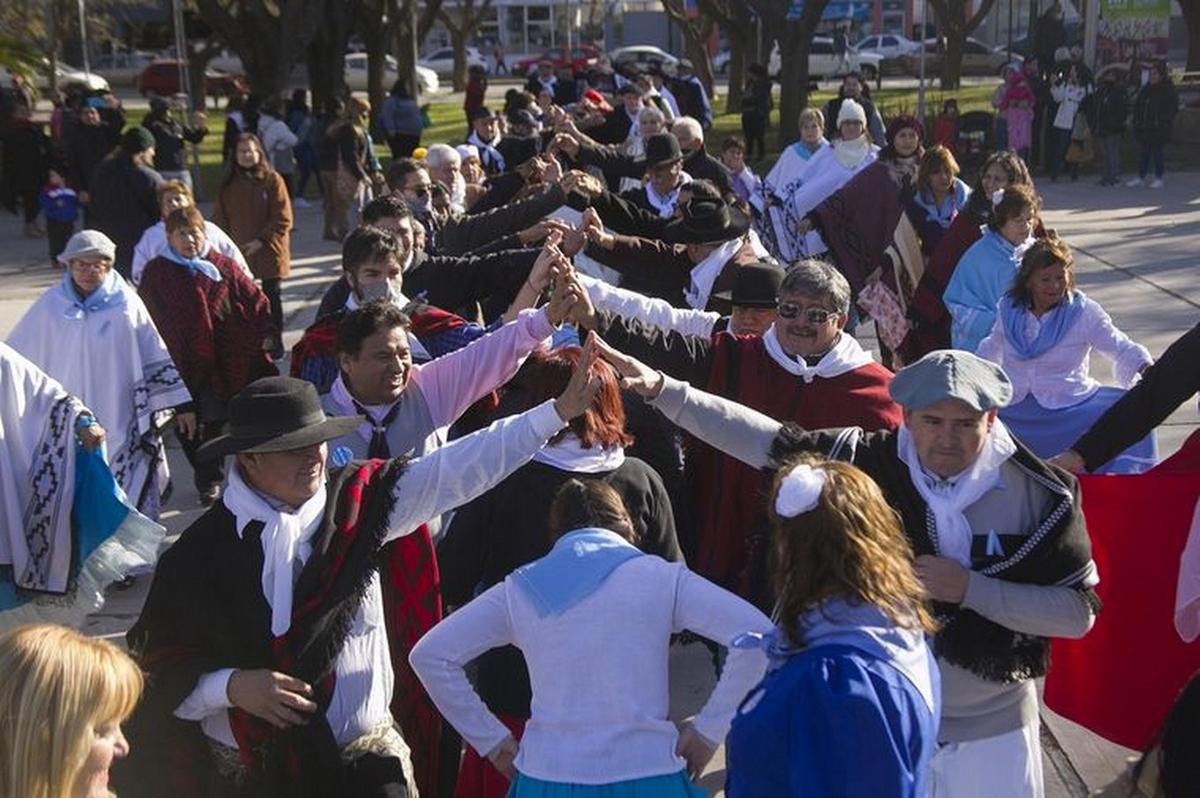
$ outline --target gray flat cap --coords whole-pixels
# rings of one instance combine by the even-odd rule
[[[108,236],[98,230],[87,229],[76,233],[70,238],[64,249],[57,257],[59,262],[67,266],[72,259],[102,257],[111,261],[115,259],[116,245]]]
[[[999,366],[972,353],[959,350],[940,350],[929,353],[897,373],[890,384],[890,396],[907,410],[918,410],[948,399],[956,399],[981,412],[1008,406],[1014,392],[1010,380]]]

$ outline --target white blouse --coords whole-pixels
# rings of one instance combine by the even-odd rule
[[[1099,389],[1100,383],[1091,377],[1089,364],[1091,351],[1095,349],[1113,361],[1115,378],[1120,387],[1129,388],[1138,381],[1141,369],[1153,361],[1146,347],[1136,343],[1115,326],[1106,311],[1096,301],[1083,297],[1084,309],[1056,345],[1036,358],[1026,360],[1018,357],[1007,339],[999,310],[991,332],[981,343],[977,354],[1002,366],[1014,387],[1013,403],[1021,402],[1030,393],[1042,407],[1053,410],[1071,407],[1086,400]],[[1025,312],[1024,331],[1027,340],[1033,340],[1039,332],[1042,322],[1032,312]]]
[[[511,643],[523,651],[532,687],[531,718],[525,728],[514,765],[521,774],[547,781],[595,785],[679,772],[685,765],[675,753],[678,733],[669,718],[668,658],[670,635],[686,628],[726,646],[744,632],[766,632],[773,624],[753,606],[683,567],[647,554],[619,565],[596,591],[560,614],[542,617],[511,576],[434,626],[413,648],[409,661],[442,714],[482,756],[492,752],[510,732],[487,708],[466,678],[465,665],[487,650]],[[724,740],[737,706],[766,670],[766,656],[760,649],[730,649],[723,672],[706,705],[693,720],[695,731],[715,745]]]

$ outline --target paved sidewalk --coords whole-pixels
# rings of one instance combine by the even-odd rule
[[[1168,185],[1163,190],[1103,188],[1084,182],[1039,185],[1046,202],[1045,222],[1075,247],[1080,286],[1109,310],[1118,326],[1158,355],[1173,340],[1200,320],[1200,174],[1168,175]],[[1045,766],[1048,797],[1075,798],[1107,784],[1123,767],[1127,752],[1066,721],[1048,715]],[[282,284],[287,328],[285,343],[290,347],[313,317],[322,290],[339,272],[339,247],[320,240],[321,214],[320,206],[296,210],[296,230],[293,237],[293,276]],[[4,337],[34,299],[60,276],[49,267],[45,239],[23,239],[18,219],[5,213],[0,218],[0,335]],[[675,651],[671,661],[673,717],[685,718],[700,708],[714,681],[707,650],[697,644]],[[139,612],[150,579],[141,577],[130,589],[111,592],[106,609],[89,620],[87,631],[120,639]],[[162,519],[174,536],[200,515],[189,469],[176,445],[169,451],[176,489]],[[1173,453],[1200,420],[1195,401],[1189,401],[1158,431],[1161,456]],[[723,750],[707,771],[702,785],[716,793],[723,783]],[[1111,369],[1105,361],[1093,366],[1099,379],[1111,380]]]

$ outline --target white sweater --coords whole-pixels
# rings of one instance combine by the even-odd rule
[[[998,310],[991,334],[979,344],[978,355],[1001,366],[1013,384],[1013,405],[1031,394],[1043,408],[1054,410],[1075,406],[1092,396],[1101,386],[1090,374],[1090,356],[1093,348],[1113,361],[1115,381],[1125,389],[1138,382],[1140,370],[1152,362],[1148,349],[1132,340],[1114,325],[1106,311],[1093,300],[1084,296],[1084,307],[1079,316],[1057,344],[1036,358],[1026,360],[1017,356],[1011,342],[1007,341],[1002,315]],[[1030,312],[1025,312],[1023,331],[1028,341],[1036,338],[1042,322]]]
[[[466,678],[463,666],[488,649],[509,644],[521,649],[529,670],[532,689],[531,718],[525,728],[515,766],[524,775],[553,782],[596,785],[679,772],[685,765],[675,754],[677,730],[668,717],[668,652],[670,635],[686,628],[726,646],[740,633],[771,630],[772,622],[748,603],[677,564],[647,554],[617,566],[597,591],[560,614],[541,618],[511,575],[441,622],[418,642],[410,654],[411,664],[444,717],[484,756],[510,735],[506,727],[489,712]],[[724,740],[737,705],[765,672],[766,658],[760,650],[730,649],[725,669],[707,704],[694,719],[695,730],[715,744]]]

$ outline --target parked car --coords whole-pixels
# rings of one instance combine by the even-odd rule
[[[729,68],[729,64],[731,57],[731,50],[725,49],[720,51],[711,57],[711,63],[714,74],[726,74]]]
[[[832,37],[814,37],[809,49],[809,79],[832,78],[847,71],[857,71],[865,81],[878,83],[882,73],[881,66],[883,57],[877,53],[863,52],[850,48],[847,55],[849,70],[839,70],[839,60],[834,54]],[[777,79],[781,68],[781,59],[777,41],[773,48],[768,65],[769,73]]]
[[[345,67],[344,80],[350,91],[368,91],[368,79],[367,72],[368,58],[366,53],[348,53],[345,57]],[[417,72],[422,94],[431,94],[437,91],[440,85],[437,74],[430,68],[417,64]],[[395,57],[387,54],[383,81],[384,89],[388,90],[399,77],[399,65]]]
[[[159,59],[148,64],[139,74],[136,81],[136,88],[141,95],[146,96],[152,95],[166,97],[180,93],[179,64],[178,59]],[[244,78],[226,73],[209,66],[205,71],[205,92],[208,97],[221,98],[248,93],[249,87]]]
[[[854,45],[854,49],[861,53],[866,52],[872,52],[877,53],[886,59],[897,58],[910,53],[917,52],[920,47],[919,43],[898,34],[887,33],[867,36]]]
[[[600,50],[591,44],[580,44],[568,50],[562,47],[552,48],[537,56],[520,60],[512,66],[512,75],[521,76],[527,75],[536,68],[537,64],[548,59],[553,63],[556,69],[569,65],[576,72],[583,72],[593,66],[602,54]]]
[[[432,70],[439,76],[448,76],[453,74],[454,64],[454,48],[441,48],[418,60],[418,65]],[[490,67],[488,62],[478,49],[474,47],[466,47],[466,59],[468,67],[482,67],[486,72],[490,72]]]
[[[1004,49],[998,51],[976,39],[968,37],[963,45],[962,76],[976,76],[999,75],[1007,64],[1019,65],[1023,59],[1015,51],[1010,59]],[[944,56],[944,46],[940,39],[928,39],[924,42],[926,76],[940,73]],[[920,51],[905,55],[902,60],[908,73],[916,76],[919,72]]]
[[[655,63],[674,69],[680,59],[655,46],[645,45],[634,45],[613,50],[609,54],[610,60],[615,68],[630,62],[635,63],[641,69],[647,69]]]
[[[109,82],[102,76],[93,72],[86,72],[58,61],[55,68],[57,88],[64,91],[72,87],[79,87],[89,92],[107,92],[111,90]],[[34,85],[40,91],[48,91],[50,84],[49,76],[50,66],[48,59],[42,59],[43,67],[35,76]]]
[[[151,53],[139,51],[104,54],[92,59],[91,64],[95,72],[114,84],[131,86],[135,84],[138,76],[144,68],[155,60],[155,56]]]

